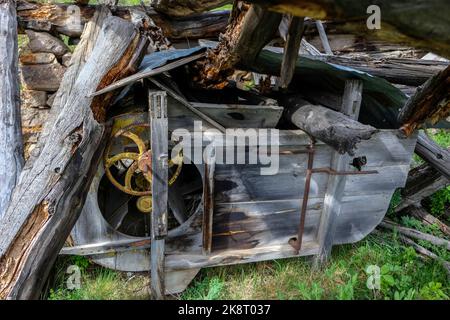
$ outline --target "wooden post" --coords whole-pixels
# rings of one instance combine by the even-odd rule
[[[316,20],[316,26],[319,33],[320,38],[324,49],[326,54],[329,55],[333,55],[333,53],[326,34],[325,30],[321,21],[320,20]]]
[[[19,178],[20,173],[23,166],[23,148],[21,128],[20,107],[20,99],[18,77],[18,57],[17,26],[15,1],[11,0],[7,1],[0,1],[0,105],[0,220],[6,210],[9,203],[11,194]]]
[[[299,51],[305,28],[304,25],[304,17],[294,17],[290,16],[289,19],[290,20],[284,52],[280,75],[281,75],[281,80],[280,87],[284,89],[288,87],[293,77],[295,70],[297,59],[298,59]]]
[[[315,265],[317,266],[327,261],[330,255],[334,240],[335,231],[337,220],[341,212],[342,203],[341,202],[344,194],[346,181],[346,176],[333,175],[329,177],[324,203],[324,207],[321,216],[319,228],[317,237],[319,245],[319,252],[315,260]],[[353,119],[357,120],[362,100],[363,83],[359,80],[347,80],[345,87],[341,111]],[[350,162],[350,157],[346,154],[341,154],[334,152],[331,162],[331,169],[338,171],[345,171]]]
[[[203,195],[203,249],[203,254],[210,254],[212,249],[213,216],[214,210],[214,183],[215,161],[216,161],[215,154],[215,149],[212,149],[205,164],[204,174]]]
[[[151,243],[151,288],[152,298],[156,300],[163,300],[165,296],[165,270],[164,266],[165,262],[165,241],[168,231],[168,151],[168,130],[167,107],[167,101],[166,92],[162,91],[154,91],[149,93],[150,118],[151,130],[151,147],[152,169],[152,190]]]

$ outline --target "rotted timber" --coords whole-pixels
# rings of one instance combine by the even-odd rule
[[[146,36],[138,31],[133,24],[116,17],[110,17],[105,20],[96,45],[81,71],[75,84],[49,134],[47,143],[38,157],[34,161],[32,166],[24,168],[8,209],[0,226],[0,297],[12,299],[30,299],[37,298],[55,260],[78,217],[82,209],[90,182],[95,173],[100,157],[103,138],[107,132],[100,115],[102,110],[109,104],[112,97],[94,101],[85,95],[92,93],[95,89],[127,74],[134,67],[140,63],[141,51],[147,50],[141,43],[147,41]]]

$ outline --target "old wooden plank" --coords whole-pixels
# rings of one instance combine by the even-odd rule
[[[151,235],[152,239],[151,246],[151,286],[152,298],[159,300],[164,299],[165,291],[165,258],[165,239],[168,233],[168,131],[167,108],[167,99],[166,92],[160,91],[149,91],[149,97],[151,136],[151,178],[152,202],[151,225]]]
[[[141,46],[142,41],[147,42],[146,35],[139,33],[132,24],[116,17],[106,19],[94,50],[81,71],[75,84],[49,134],[47,143],[31,167],[25,167],[20,177],[18,185],[13,194],[11,203],[0,226],[0,267],[2,271],[0,279],[0,297],[16,299],[37,298],[56,258],[78,217],[83,205],[90,182],[97,168],[101,153],[102,138],[107,132],[100,116],[95,118],[110,102],[109,96],[95,101],[85,96],[91,93],[101,84],[107,85],[112,78],[126,76],[135,65],[141,63],[137,57],[142,53],[137,51],[147,49]],[[109,72],[114,67],[115,72]]]
[[[286,89],[289,85],[292,80],[294,73],[303,35],[305,29],[303,17],[297,17],[289,16],[289,26],[287,34],[286,42],[284,50],[284,54],[280,73],[281,77],[280,82],[280,88]]]
[[[415,151],[417,155],[418,155],[427,162],[444,176],[448,179],[450,179],[450,151],[440,146],[423,132],[419,133]]]
[[[213,216],[215,209],[215,204],[214,197],[215,191],[214,187],[215,161],[215,149],[211,148],[208,155],[204,165],[203,200],[203,224],[202,222],[203,230],[203,250],[204,254],[210,254],[212,249],[213,225]]]
[[[320,224],[317,236],[319,245],[319,253],[314,261],[318,264],[328,261],[334,241],[337,224],[337,222],[342,210],[342,199],[344,195],[346,187],[346,176],[330,176],[327,185],[327,192],[324,201],[324,206],[320,220]],[[347,80],[343,97],[341,111],[354,120],[358,119],[362,98],[362,93],[363,85],[361,81],[357,80]],[[335,152],[332,158],[330,168],[339,171],[346,171],[349,166],[350,158],[347,154],[339,154]]]
[[[328,39],[328,38],[323,25],[321,21],[320,20],[316,20],[315,23],[316,23],[316,27],[318,31],[322,45],[327,55],[334,55],[329,42]]]
[[[2,1],[0,4],[0,94],[0,220],[5,212],[9,203],[12,192],[18,180],[24,162],[23,157],[23,148],[21,128],[20,105],[20,96],[18,78],[18,54],[17,31],[15,1]]]

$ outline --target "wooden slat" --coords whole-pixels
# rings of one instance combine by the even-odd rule
[[[210,148],[210,153],[208,157],[204,166],[203,201],[203,250],[204,254],[210,254],[212,247],[213,216],[215,208],[214,195],[214,183],[215,161],[215,150]]]
[[[151,234],[152,238],[151,247],[151,286],[152,298],[159,300],[164,299],[165,291],[164,257],[165,253],[165,239],[168,233],[168,153],[168,129],[166,92],[149,92],[150,119],[151,129],[152,181],[152,195]]]
[[[318,234],[319,252],[315,261],[317,263],[322,263],[326,261],[330,255],[332,247],[334,243],[337,221],[342,209],[342,198],[344,196],[347,176],[330,176],[328,181],[327,190],[324,201],[324,208],[322,212]],[[360,107],[362,100],[362,93],[363,85],[360,80],[347,80],[346,82],[341,111],[354,120],[358,119]],[[349,165],[350,157],[346,154],[341,154],[334,152],[331,163],[331,168],[337,171],[346,171]]]

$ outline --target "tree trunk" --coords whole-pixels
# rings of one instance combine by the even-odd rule
[[[118,7],[111,8],[114,15],[129,20],[132,12],[148,14],[163,31],[166,36],[172,40],[179,40],[205,38],[216,37],[226,28],[229,16],[229,12],[208,12],[187,17],[171,18],[157,13],[151,7],[133,6]],[[23,1],[19,1],[18,14],[19,23],[22,29],[31,29],[39,31],[54,31],[72,37],[76,38],[80,36],[86,23],[91,20],[98,6],[94,5],[82,6],[79,7],[81,16],[79,20],[73,19],[70,14],[69,4],[34,3],[30,3]]]
[[[152,0],[151,3],[152,7],[158,12],[171,16],[188,16],[197,13],[205,12],[222,6],[234,2],[231,0],[199,0],[195,1],[189,0]]]
[[[409,136],[418,128],[423,124],[427,122],[436,123],[440,120],[450,116],[450,65],[447,68],[428,80],[423,86],[418,88],[415,93],[407,102],[400,112],[398,117],[399,121],[402,125],[401,129],[403,133]]]
[[[363,140],[367,140],[378,131],[377,129],[360,123],[339,112],[317,105],[313,105],[308,102],[297,97],[293,96],[286,101],[285,105],[289,110],[286,118],[299,128],[305,131],[315,138],[324,142],[332,147],[341,154],[348,153],[353,156],[356,144]]]
[[[45,145],[31,168],[23,171],[0,230],[0,299],[33,299],[37,298],[53,264],[81,211],[90,183],[98,165],[102,150],[101,145],[107,131],[102,123],[105,109],[113,96],[89,98],[90,94],[116,80],[132,73],[140,63],[148,43],[146,35],[137,31],[133,24],[116,17],[108,17],[104,23],[96,44],[89,58],[82,69],[49,134]]]
[[[17,32],[15,1],[11,0],[0,0],[0,104],[0,221],[7,207],[13,190],[19,177],[23,164],[23,149],[21,127],[19,86],[18,77],[18,55]]]
[[[419,132],[417,144],[415,149],[415,153],[437,170],[448,179],[450,179],[450,151],[441,147],[435,142],[428,137],[424,132]]]

